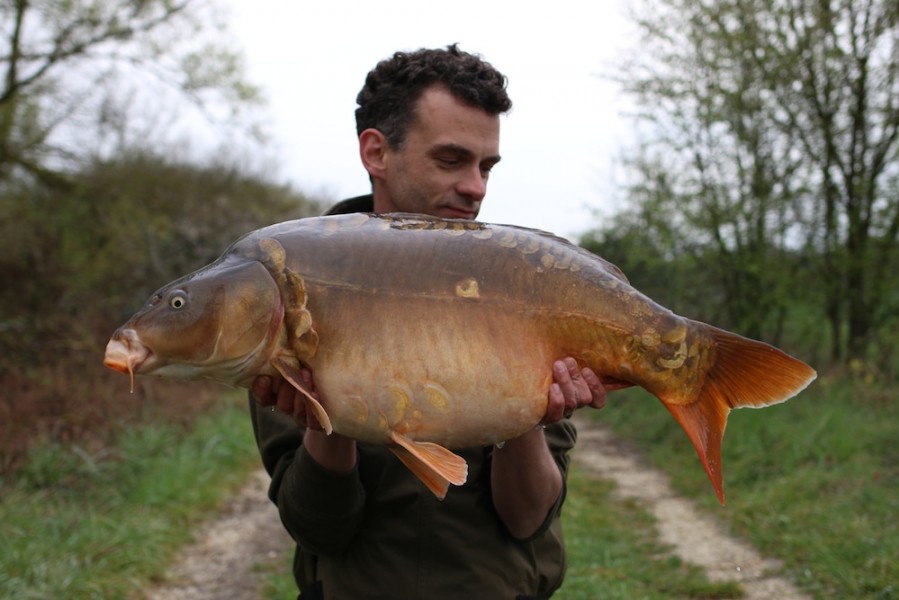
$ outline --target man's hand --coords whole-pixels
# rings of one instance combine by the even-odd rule
[[[262,375],[255,378],[250,389],[255,401],[262,406],[269,406],[274,407],[291,416],[299,426],[315,430],[322,430],[321,426],[313,411],[307,409],[307,398],[283,378]],[[316,391],[311,371],[302,368],[301,372],[304,388],[317,400],[321,401]]]
[[[546,413],[541,423],[545,425],[559,421],[564,417],[570,417],[577,408],[588,406],[598,409],[602,408],[605,404],[606,391],[599,379],[592,370],[588,368],[580,369],[574,359],[569,356],[555,362],[553,366],[554,383],[550,386]]]

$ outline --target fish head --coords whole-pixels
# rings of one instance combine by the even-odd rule
[[[153,294],[143,307],[113,334],[106,348],[104,364],[112,369],[132,376],[139,373],[177,379],[209,378],[245,387],[262,365],[267,363],[277,343],[284,314],[284,309],[279,288],[267,269],[258,261],[238,261],[233,263],[220,262],[166,285]]]

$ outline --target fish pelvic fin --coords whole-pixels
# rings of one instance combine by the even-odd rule
[[[395,445],[389,448],[424,484],[438,499],[444,499],[450,484],[461,485],[467,480],[468,466],[464,459],[445,448],[435,443],[414,441],[398,433],[391,431],[388,436]]]
[[[720,504],[724,505],[721,447],[728,415],[731,409],[745,407],[759,408],[784,402],[805,389],[816,377],[816,372],[810,366],[770,345],[743,337],[733,333],[709,326],[710,334],[715,346],[715,360],[707,373],[704,384],[696,397],[686,401],[682,397],[667,402],[664,395],[660,397],[667,408],[684,429],[692,443],[714,488]]]
[[[305,396],[315,415],[326,434],[330,435],[334,431],[329,416],[320,402],[303,387],[301,371],[296,361],[283,356],[277,356],[272,359],[272,364],[285,379],[296,389]]]

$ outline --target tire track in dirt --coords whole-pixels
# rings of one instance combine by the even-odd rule
[[[749,544],[726,534],[712,517],[697,510],[693,504],[673,492],[666,476],[657,470],[646,466],[631,452],[627,451],[610,430],[604,424],[577,419],[578,441],[573,454],[574,460],[599,477],[616,482],[616,495],[637,500],[655,517],[661,542],[672,547],[673,552],[685,561],[705,569],[711,581],[737,581],[743,589],[747,600],[808,600],[810,597],[799,592],[788,580],[772,574],[780,569],[780,562],[762,556]]]

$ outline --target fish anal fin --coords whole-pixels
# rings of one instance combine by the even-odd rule
[[[468,466],[464,459],[441,446],[430,442],[416,442],[398,433],[391,431],[389,435],[390,440],[397,445],[389,447],[393,452],[412,473],[416,475],[435,496],[440,499],[444,498],[450,484],[461,485],[466,482],[468,471]]]
[[[272,360],[272,364],[284,378],[296,389],[306,397],[325,433],[329,435],[333,432],[333,428],[328,415],[324,408],[315,397],[310,394],[303,386],[302,381],[302,376],[298,362],[294,359],[283,356],[275,356]]]
[[[680,424],[691,441],[704,468],[712,484],[720,503],[724,506],[724,499],[721,448],[724,431],[726,426],[727,416],[730,410],[725,404],[718,402],[701,401],[685,405],[664,403],[666,407]]]
[[[816,378],[816,372],[810,366],[770,345],[710,326],[702,325],[707,328],[714,347],[714,359],[705,376],[704,384],[694,398],[683,398],[680,390],[672,390],[668,396],[660,394],[660,398],[688,435],[711,481],[720,502],[724,505],[721,446],[728,415],[732,408],[751,407],[759,408],[783,402],[799,393]]]

